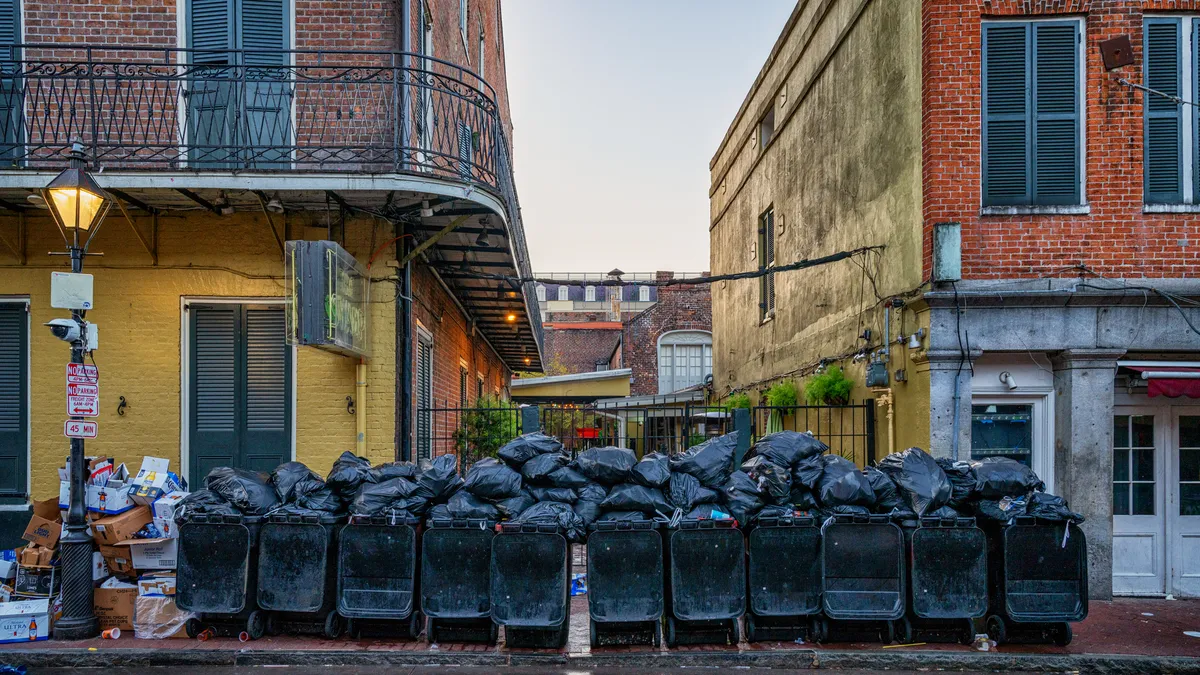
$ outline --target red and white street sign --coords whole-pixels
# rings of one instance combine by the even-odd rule
[[[67,394],[69,397],[74,396],[85,396],[98,397],[99,393],[98,385],[94,384],[87,384],[67,383]]]
[[[98,426],[97,422],[76,420],[69,420],[64,423],[64,436],[71,438],[94,438],[97,436]]]
[[[99,407],[98,396],[67,396],[67,414],[71,416],[96,417],[99,413]]]
[[[98,369],[93,365],[68,363],[66,373],[67,383],[98,384]]]

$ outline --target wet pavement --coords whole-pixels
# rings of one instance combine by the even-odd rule
[[[176,667],[106,668],[103,672],[109,675],[328,675],[330,669],[325,666],[248,666],[244,667]],[[577,667],[514,667],[505,670],[505,675],[696,675],[697,668],[617,668],[581,669]],[[359,675],[446,675],[445,666],[381,667],[350,667],[339,668],[337,672]],[[754,675],[758,673],[777,675],[790,671],[783,669],[751,668],[703,668],[703,675]],[[81,671],[80,669],[50,668],[30,670],[30,675],[65,675]],[[495,671],[492,667],[467,667],[455,668],[454,672],[463,675],[479,675]],[[876,671],[842,670],[841,675],[867,675]],[[918,675],[919,671],[889,671],[889,675]],[[978,671],[963,671],[969,674]],[[91,669],[82,669],[86,673]]]

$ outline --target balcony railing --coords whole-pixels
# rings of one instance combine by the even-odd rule
[[[94,170],[131,171],[404,173],[475,184],[494,192],[504,201],[521,277],[532,277],[512,174],[511,159],[493,88],[475,74],[449,62],[404,52],[224,50],[30,44],[0,48],[0,169],[60,170],[65,164],[64,150],[77,139],[87,147]],[[540,343],[540,317],[530,283],[526,303]]]

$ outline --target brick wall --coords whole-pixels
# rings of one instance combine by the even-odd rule
[[[1143,95],[1121,85],[1104,70],[1097,43],[1124,34],[1133,41],[1137,65],[1124,68],[1119,74],[1135,82],[1142,82],[1142,28],[1144,11],[1200,11],[1200,2],[1193,0],[1088,0],[1000,1],[925,0],[923,7],[923,90],[924,274],[927,279],[931,269],[931,233],[934,222],[961,221],[963,277],[974,279],[1025,278],[1078,275],[1071,267],[1083,264],[1105,275],[1123,277],[1179,278],[1197,276],[1195,243],[1200,237],[1200,218],[1195,214],[1143,214]],[[1090,215],[981,216],[981,18],[1085,13],[1086,77],[1086,159],[1085,192]]]
[[[545,331],[544,364],[550,370],[560,367],[567,369],[565,373],[553,372],[547,374],[571,374],[596,371],[596,362],[608,364],[621,338],[621,330],[617,328],[550,329]]]
[[[622,341],[621,366],[632,370],[631,394],[635,396],[658,393],[658,362],[657,347],[659,337],[667,332],[679,330],[695,330],[712,331],[712,300],[709,285],[696,286],[674,286],[660,287],[658,291],[658,302],[652,307],[626,323]],[[670,273],[660,273],[660,279],[670,278]]]

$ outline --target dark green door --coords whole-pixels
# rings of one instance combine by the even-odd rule
[[[269,472],[279,464],[291,459],[292,399],[291,349],[285,342],[285,317],[283,308],[257,305],[217,304],[212,305],[194,304],[189,306],[190,374],[189,393],[189,476],[196,485],[213,467],[226,466]]]
[[[28,400],[28,325],[27,305],[23,302],[0,302],[0,504],[25,503],[27,494]]]

